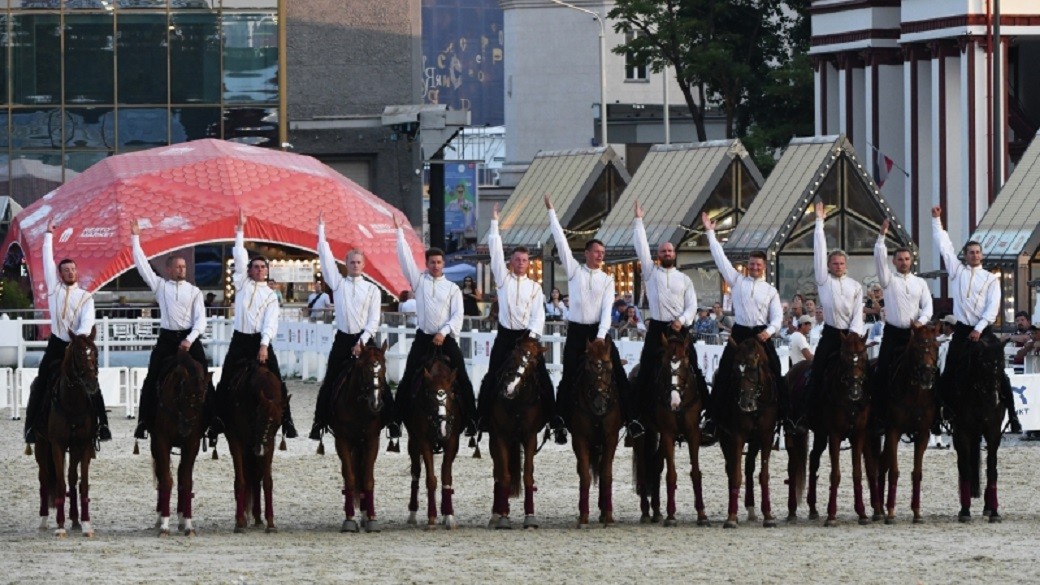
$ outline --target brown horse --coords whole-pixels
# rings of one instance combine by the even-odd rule
[[[241,371],[231,385],[233,408],[225,432],[234,464],[235,476],[236,521],[235,533],[243,533],[247,525],[246,515],[247,506],[251,506],[255,526],[261,526],[261,513],[260,498],[262,488],[264,496],[264,518],[266,522],[266,533],[278,532],[274,522],[272,464],[275,434],[282,421],[282,414],[287,405],[282,400],[281,380],[265,366],[251,360]]]
[[[660,476],[663,466],[667,466],[666,483],[667,503],[663,526],[675,526],[677,475],[675,460],[676,443],[687,440],[691,465],[690,475],[693,485],[698,526],[708,526],[709,522],[705,512],[702,489],[702,475],[699,467],[700,429],[699,423],[703,406],[700,395],[698,371],[688,356],[688,336],[683,334],[667,336],[662,334],[663,355],[653,376],[654,386],[639,390],[651,393],[652,404],[647,422],[649,431],[636,444],[633,460],[642,513],[641,522],[652,522],[660,517]],[[648,514],[652,507],[654,516]]]
[[[980,497],[980,462],[981,440],[985,439],[987,452],[986,465],[987,480],[984,498],[983,515],[988,517],[991,523],[1000,522],[997,494],[997,454],[1002,437],[1003,421],[1007,408],[1001,390],[1003,379],[1004,356],[1002,346],[994,336],[988,335],[975,342],[969,342],[964,361],[946,363],[947,368],[954,368],[956,384],[943,390],[943,398],[949,412],[954,446],[957,453],[959,488],[961,508],[957,517],[960,522],[971,522],[970,506],[972,498]]]
[[[731,375],[733,388],[724,388],[716,384],[714,400],[718,400],[718,424],[721,432],[720,445],[725,458],[729,492],[728,516],[723,528],[736,528],[740,489],[742,484],[742,470],[741,463],[745,442],[749,445],[748,457],[753,461],[754,449],[760,449],[762,466],[759,478],[761,493],[761,509],[764,527],[775,527],[776,523],[771,510],[769,482],[769,462],[773,437],[776,427],[778,412],[778,395],[768,356],[758,340],[751,336],[736,346]],[[753,497],[749,494],[749,520],[754,520],[753,509]],[[754,466],[748,466],[749,485]]]
[[[582,360],[582,368],[575,378],[575,405],[571,419],[572,445],[577,461],[577,470],[579,477],[579,528],[589,528],[589,492],[593,480],[599,479],[599,496],[600,522],[606,526],[614,525],[612,501],[613,477],[613,463],[622,422],[619,393],[613,378],[610,343],[601,339],[596,339],[587,343],[585,355]]]
[[[840,455],[842,441],[848,439],[851,443],[855,508],[860,524],[868,524],[871,520],[866,514],[862,488],[863,462],[866,456],[868,487],[876,519],[881,519],[880,497],[876,493],[877,471],[873,455],[866,445],[870,407],[868,376],[869,369],[865,338],[853,332],[842,336],[841,347],[836,359],[818,355],[816,359],[829,359],[820,388],[820,394],[808,408],[806,419],[815,436],[809,459],[809,490],[807,498],[811,520],[820,517],[816,508],[816,494],[820,459],[824,448],[829,448],[831,466],[829,498],[825,526],[836,526],[837,492],[841,480]],[[804,465],[792,470],[797,475],[789,478],[790,483],[803,486],[805,470]],[[806,441],[793,441],[788,447],[789,451],[804,450]],[[804,462],[804,453],[791,454],[792,459]],[[790,520],[795,519],[796,507],[796,501],[790,509]]]
[[[934,329],[914,323],[911,328],[911,337],[904,353],[892,364],[889,380],[878,380],[876,384],[886,384],[888,389],[887,400],[880,404],[882,419],[885,424],[884,450],[878,462],[877,494],[878,500],[885,500],[885,479],[888,484],[886,525],[895,521],[896,494],[899,475],[897,450],[901,435],[906,434],[914,441],[914,466],[912,474],[912,492],[911,507],[915,523],[923,522],[920,512],[922,469],[923,457],[930,438],[930,430],[935,414],[935,387],[938,371],[938,346]]]
[[[534,475],[534,457],[537,451],[538,432],[546,425],[547,417],[541,406],[538,370],[538,361],[546,350],[533,338],[521,338],[506,360],[495,383],[489,426],[489,443],[493,461],[494,491],[492,515],[488,526],[498,529],[511,529],[509,498],[519,496],[522,481],[524,489],[524,529],[537,528],[539,523],[535,514],[534,501],[535,484]]]
[[[417,524],[419,482],[421,466],[425,466],[427,495],[427,529],[435,527],[437,520],[436,491],[438,480],[434,470],[434,453],[443,452],[441,468],[441,511],[444,527],[449,530],[457,528],[452,499],[452,467],[459,448],[459,438],[463,429],[462,405],[455,386],[457,372],[440,357],[434,357],[429,360],[422,371],[417,394],[412,398],[410,412],[405,413],[405,422],[408,432],[408,449],[411,462],[411,491],[409,505],[409,524]]]
[[[156,507],[159,536],[168,536],[170,532],[170,501],[173,483],[170,453],[173,446],[180,449],[177,484],[178,490],[177,510],[178,514],[178,529],[188,536],[193,536],[195,532],[192,522],[193,469],[204,433],[204,412],[205,396],[211,375],[184,350],[180,348],[176,355],[165,360],[158,386],[158,403],[151,433],[151,449],[158,494]]]
[[[91,397],[99,392],[97,347],[94,342],[96,329],[88,335],[72,335],[55,381],[49,388],[45,398],[50,407],[41,409],[47,418],[45,425],[42,418],[33,426],[46,431],[37,433],[37,448],[35,454],[39,469],[41,531],[47,528],[48,505],[56,509],[57,528],[54,536],[61,538],[66,537],[64,506],[67,492],[69,499],[69,514],[72,530],[80,528],[85,537],[94,537],[94,531],[90,521],[89,502],[89,465],[95,455],[97,416],[93,409]],[[65,472],[65,452],[69,453],[67,483]],[[77,509],[77,492],[79,497]]]
[[[374,470],[379,451],[381,429],[386,425],[384,395],[387,390],[385,354],[388,345],[385,341],[381,347],[364,346],[348,376],[342,376],[333,391],[333,414],[330,427],[335,439],[336,449],[340,460],[344,486],[343,490],[345,519],[341,527],[341,532],[359,532],[359,525],[355,518],[355,501],[359,504],[361,515],[361,524],[367,532],[380,532],[380,527],[376,517],[374,501]]]

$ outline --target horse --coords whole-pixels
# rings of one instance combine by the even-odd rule
[[[654,385],[640,390],[651,395],[651,409],[647,418],[648,433],[636,441],[633,459],[633,465],[642,514],[641,523],[660,521],[660,474],[667,465],[666,485],[667,501],[663,526],[675,526],[677,475],[675,460],[676,443],[685,440],[688,444],[691,466],[690,474],[693,485],[698,526],[709,526],[703,499],[701,472],[699,466],[700,428],[699,423],[703,407],[699,386],[702,382],[688,354],[688,336],[681,334],[667,336],[662,334],[663,355],[653,375]],[[650,517],[649,510],[655,511]]]
[[[725,459],[729,493],[728,515],[723,528],[736,528],[739,497],[742,481],[741,459],[746,441],[749,447],[748,458],[753,463],[757,448],[761,450],[762,467],[759,477],[763,526],[768,528],[777,526],[771,510],[769,483],[769,462],[773,437],[778,419],[778,393],[767,353],[755,337],[750,337],[736,345],[730,380],[733,387],[727,388],[718,384],[720,372],[716,372],[716,395],[721,448]],[[749,464],[747,468],[748,477],[747,502],[749,520],[755,520],[752,479],[754,464]]]
[[[273,509],[273,482],[271,470],[274,450],[274,439],[288,401],[283,402],[281,380],[263,364],[251,360],[242,369],[229,388],[233,405],[225,433],[234,464],[236,512],[235,533],[243,533],[247,525],[246,516],[247,506],[252,505],[252,513],[255,527],[261,525],[261,508],[260,503],[261,487],[264,493],[264,516],[267,534],[277,532]]]
[[[57,521],[56,538],[66,538],[64,498],[69,497],[69,515],[72,530],[79,528],[85,537],[93,537],[95,533],[90,520],[89,501],[89,466],[96,453],[97,416],[92,406],[92,397],[100,391],[98,379],[98,356],[95,342],[96,328],[88,335],[72,335],[57,376],[51,381],[39,381],[48,384],[46,398],[50,407],[41,409],[46,415],[46,424],[35,424],[35,428],[43,430],[37,433],[37,446],[35,457],[39,467],[40,519],[40,530],[47,530],[48,506],[54,507]],[[69,453],[67,483],[65,473],[65,452]],[[77,509],[77,491],[79,498]]]
[[[930,430],[935,414],[934,394],[938,371],[938,346],[934,329],[914,323],[911,328],[910,340],[903,354],[893,362],[888,380],[877,380],[876,384],[887,384],[888,389],[887,400],[879,405],[885,426],[884,450],[878,462],[877,492],[879,500],[885,501],[886,474],[888,486],[885,523],[890,525],[895,519],[896,494],[899,475],[897,449],[902,434],[908,434],[914,442],[914,466],[912,474],[912,494],[911,505],[914,523],[923,523],[920,508],[923,457],[930,438]],[[875,454],[878,448],[874,445]]]
[[[380,532],[381,528],[376,518],[374,499],[374,470],[379,451],[381,432],[386,423],[383,396],[387,388],[385,355],[388,345],[385,340],[381,347],[364,346],[352,369],[338,380],[332,396],[333,415],[330,426],[340,461],[344,485],[343,489],[345,518],[341,527],[341,532],[359,532],[359,525],[355,518],[355,502],[359,504],[361,515],[361,524],[367,532]]]
[[[511,529],[509,497],[519,497],[521,480],[524,488],[524,529],[535,529],[539,525],[534,506],[534,457],[537,452],[538,433],[547,424],[547,417],[542,407],[538,364],[545,349],[534,338],[522,337],[505,361],[495,384],[489,423],[489,442],[493,464],[494,486],[492,513],[488,526],[498,529]]]
[[[177,501],[178,529],[188,536],[195,536],[195,530],[192,524],[193,470],[205,429],[204,410],[206,391],[212,376],[187,351],[180,349],[177,354],[164,361],[158,386],[158,405],[153,423],[150,441],[154,470],[157,482],[156,526],[159,530],[159,537],[170,535],[170,501],[173,483],[170,454],[173,447],[180,448],[180,461],[177,477],[178,497]]]
[[[865,456],[870,497],[875,520],[880,520],[882,514],[880,498],[876,492],[877,470],[872,451],[866,448],[870,405],[868,376],[869,368],[865,338],[853,332],[842,335],[841,347],[836,358],[819,355],[815,359],[829,359],[820,387],[820,394],[808,407],[805,418],[815,436],[809,457],[809,479],[807,501],[810,510],[809,519],[818,519],[816,490],[821,456],[824,449],[828,447],[831,465],[829,498],[825,526],[829,527],[837,525],[837,492],[840,482],[840,448],[843,440],[848,439],[851,443],[855,508],[861,525],[870,523],[871,519],[866,515],[862,489],[863,462]],[[791,460],[804,462],[807,439],[788,443]],[[805,465],[789,465],[789,484],[805,485]],[[789,521],[796,521],[797,501],[793,498],[794,489],[789,504]]]
[[[1003,349],[994,336],[988,335],[975,342],[969,342],[962,361],[947,362],[947,368],[955,368],[953,377],[958,383],[943,388],[943,399],[949,414],[954,446],[957,454],[960,503],[958,518],[961,523],[971,522],[970,506],[972,498],[980,497],[980,460],[981,440],[985,439],[987,452],[986,463],[986,483],[983,514],[992,523],[1000,522],[997,495],[997,453],[1002,438],[1003,420],[1007,407],[1001,391],[1004,363]]]
[[[434,528],[437,523],[436,491],[438,480],[434,470],[434,454],[443,452],[441,468],[441,512],[445,529],[451,530],[458,527],[452,500],[452,467],[459,448],[459,438],[463,429],[462,403],[456,395],[455,383],[458,373],[441,357],[437,356],[430,359],[423,368],[418,381],[418,390],[411,403],[410,412],[405,413],[405,424],[408,431],[408,450],[411,462],[411,487],[408,524],[417,524],[419,482],[421,466],[425,466],[427,495],[427,530]]]
[[[613,477],[613,463],[622,424],[619,392],[614,381],[610,344],[601,338],[587,342],[585,354],[581,362],[581,369],[575,379],[575,406],[571,417],[572,447],[576,456],[579,479],[579,511],[578,528],[589,528],[589,493],[592,482],[598,479],[599,485],[598,506],[600,510],[599,520],[605,527],[614,525],[612,499]]]

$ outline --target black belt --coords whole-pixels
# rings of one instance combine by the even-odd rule
[[[825,331],[829,329],[837,332],[843,334],[847,335],[848,334],[850,330],[848,329],[840,329],[827,324],[825,324],[823,329]]]

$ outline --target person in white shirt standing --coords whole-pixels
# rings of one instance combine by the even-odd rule
[[[814,322],[813,318],[807,315],[802,315],[797,322],[797,330],[789,335],[789,351],[790,365],[792,367],[804,361],[811,361],[813,358],[813,353],[808,338]]]
[[[180,350],[188,351],[191,357],[205,368],[209,365],[200,339],[206,328],[206,312],[201,291],[194,285],[186,281],[187,265],[185,258],[178,255],[169,255],[166,260],[167,279],[160,278],[151,267],[140,243],[140,226],[135,218],[130,224],[132,251],[135,267],[148,287],[154,294],[160,310],[160,332],[150,356],[147,374],[142,385],[137,425],[134,435],[136,439],[144,439],[156,415],[155,404],[158,393],[158,384],[164,361],[173,356]],[[212,413],[213,388],[210,382],[206,397],[206,425]]]
[[[940,378],[940,394],[949,390],[954,384],[954,368],[948,365],[959,363],[966,359],[969,343],[977,342],[984,336],[993,338],[992,325],[998,316],[1001,300],[1000,284],[997,276],[982,267],[983,251],[980,242],[968,241],[963,248],[965,263],[960,262],[947,232],[943,229],[941,219],[941,206],[932,207],[933,237],[948,272],[950,295],[953,301],[953,314],[957,319],[947,352],[945,368]],[[1008,416],[1012,433],[1020,433],[1021,429],[1008,376],[1004,374],[1001,381],[1002,398],[1008,406]],[[940,426],[942,417],[940,413],[936,418],[936,426]]]
[[[911,337],[911,328],[915,323],[919,326],[929,326],[933,311],[931,292],[923,279],[911,273],[913,258],[910,249],[905,247],[896,248],[892,262],[896,269],[895,275],[889,270],[885,239],[890,223],[887,218],[883,223],[873,251],[880,286],[884,296],[884,329],[876,367],[873,401],[875,405],[883,404],[887,399],[890,382],[889,371],[896,359],[904,353]],[[882,411],[878,408],[873,411],[879,415]],[[879,417],[875,416],[877,422],[883,424]]]
[[[588,343],[595,339],[605,340],[610,347],[615,386],[619,393],[623,417],[626,421],[629,436],[636,439],[646,431],[638,418],[638,406],[633,396],[616,346],[608,335],[611,324],[611,311],[615,296],[614,279],[602,270],[606,247],[597,239],[589,240],[585,246],[585,264],[581,265],[573,258],[569,243],[553,207],[549,195],[544,195],[543,200],[548,212],[551,229],[559,256],[568,280],[568,286],[571,299],[568,315],[568,325],[563,355],[563,373],[557,396],[558,410],[569,425],[574,401],[572,381],[581,367],[580,363]]]
[[[334,307],[330,296],[324,289],[324,284],[315,282],[313,285],[313,291],[308,295],[307,302],[307,318],[312,322],[325,321],[327,310]]]
[[[53,232],[56,227],[53,221],[48,224],[42,248],[43,274],[47,293],[51,332],[44,354],[38,367],[38,375],[31,385],[24,426],[24,436],[26,443],[35,443],[35,429],[38,424],[45,424],[45,420],[37,420],[46,412],[42,400],[60,370],[60,366],[71,340],[71,335],[90,335],[95,325],[95,309],[92,295],[79,287],[77,266],[73,260],[66,258],[55,265],[53,249]],[[96,392],[91,399],[98,421],[98,438],[102,441],[112,440],[109,427],[102,392]]]
[[[494,205],[490,229],[487,237],[490,259],[490,266],[494,279],[499,307],[497,332],[490,355],[488,372],[482,380],[478,402],[480,413],[480,431],[486,431],[495,397],[491,393],[501,369],[519,340],[528,336],[538,341],[543,332],[545,320],[545,299],[540,284],[527,277],[529,262],[529,250],[522,246],[514,248],[507,265],[505,259],[498,221],[498,204]],[[542,407],[548,415],[549,425],[553,432],[556,444],[566,444],[567,434],[563,420],[557,413],[553,386],[543,356],[538,355],[535,375],[539,383]]]
[[[349,376],[364,345],[373,343],[380,324],[380,303],[381,295],[378,287],[364,278],[365,258],[361,249],[353,249],[346,255],[347,277],[341,275],[331,248],[326,238],[324,220],[321,212],[317,229],[318,242],[317,247],[321,269],[326,283],[335,296],[334,309],[336,332],[327,362],[326,374],[318,393],[310,439],[319,441],[330,423],[328,417],[333,411],[333,405],[329,403],[333,389],[345,378]],[[401,434],[392,395],[387,388],[382,397],[384,408],[383,413],[391,438],[399,438]]]
[[[640,370],[632,390],[638,395],[641,414],[648,415],[653,407],[653,378],[659,369],[663,353],[662,338],[674,334],[687,335],[687,354],[696,371],[704,419],[702,426],[701,445],[711,445],[714,441],[714,425],[707,413],[710,398],[704,376],[700,368],[694,343],[694,337],[689,330],[697,313],[697,295],[691,279],[677,269],[675,246],[670,242],[662,242],[657,247],[657,265],[652,257],[643,220],[644,212],[638,200],[634,203],[633,244],[642,268],[642,277],[649,305],[650,317],[640,358]]]
[[[449,366],[456,371],[456,395],[461,403],[465,425],[464,429],[465,435],[471,437],[476,435],[476,398],[457,339],[462,329],[464,313],[462,293],[459,287],[444,276],[445,254],[440,248],[429,248],[425,254],[427,271],[419,272],[396,215],[395,224],[397,239],[397,255],[404,274],[415,293],[417,330],[406,361],[405,369],[395,398],[399,424],[409,412],[417,381],[416,376],[436,347],[449,361]]]
[[[244,243],[245,214],[240,211],[237,225],[233,250],[234,269],[233,278],[235,289],[233,335],[225,358],[222,376],[216,390],[215,402],[217,414],[211,426],[209,435],[212,442],[225,428],[224,420],[231,410],[231,382],[238,378],[237,372],[253,359],[265,366],[280,379],[282,378],[277,358],[271,344],[277,333],[279,316],[279,304],[275,292],[269,287],[267,278],[269,267],[267,259],[260,255],[250,259]],[[285,406],[282,423],[283,437],[295,438],[298,434],[292,419],[286,386],[282,381],[282,393]]]

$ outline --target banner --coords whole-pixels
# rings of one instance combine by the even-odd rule
[[[1028,374],[1026,375],[1014,375],[1010,376],[1012,391],[1016,404],[1017,413],[1024,430],[1040,430],[1040,374]]]
[[[477,162],[445,162],[444,167],[445,215],[445,232],[452,234],[462,234],[467,238],[476,238],[477,174]]]

